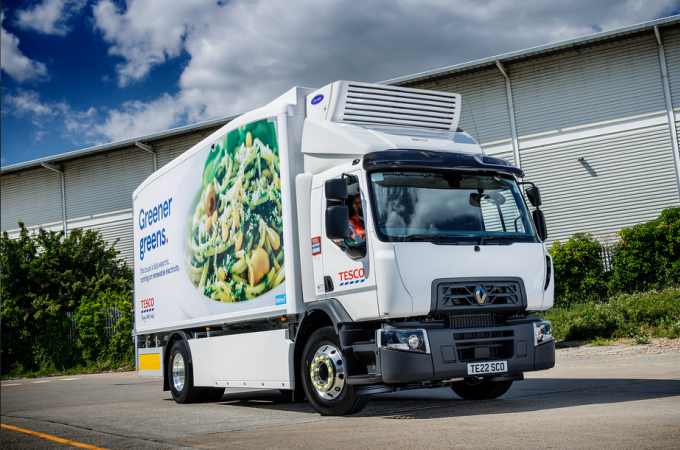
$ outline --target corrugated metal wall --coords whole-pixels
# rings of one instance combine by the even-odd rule
[[[18,221],[23,221],[26,227],[57,222],[62,222],[61,175],[49,169],[41,168],[15,174],[2,176],[0,189],[1,201],[1,225],[3,231],[18,229]]]
[[[487,143],[511,138],[506,90],[504,78],[497,69],[472,74],[434,83],[430,83],[416,86],[418,88],[458,93],[462,95],[462,108],[459,126],[474,137],[479,143]]]
[[[665,207],[679,203],[677,186],[675,182],[669,130],[666,124],[591,138],[570,141],[527,150],[521,153],[522,165],[529,179],[541,188],[544,211],[548,225],[550,245],[556,239],[563,241],[574,232],[585,232],[616,231],[621,228],[650,220],[658,216]],[[581,157],[585,158],[584,162],[576,161]]]
[[[518,136],[527,135],[654,112],[665,111],[665,107],[656,39],[652,34],[643,37],[568,53],[548,58],[510,65],[509,70],[512,87],[514,109]]]
[[[218,128],[211,128],[199,133],[174,139],[165,140],[153,145],[157,153],[157,164],[158,170],[186,151],[217,129]]]
[[[668,75],[673,107],[676,108],[680,107],[680,28],[668,31],[664,31],[661,33],[664,46],[664,51],[666,60]]]
[[[85,158],[64,164],[67,220],[132,208],[132,193],[153,171],[153,155],[136,147],[126,150],[122,150],[107,154]]]

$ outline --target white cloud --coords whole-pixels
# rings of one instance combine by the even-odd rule
[[[8,32],[2,26],[0,38],[0,65],[3,71],[4,71],[18,82],[22,83],[26,81],[45,81],[48,77],[47,70],[44,63],[32,60],[25,56],[18,47],[20,41],[15,35]],[[5,16],[4,11],[0,15],[0,23],[4,22]]]
[[[206,15],[219,9],[214,0],[177,1],[171,5],[165,0],[128,1],[126,10],[122,11],[110,0],[102,0],[93,7],[96,27],[102,34],[105,41],[110,42],[109,54],[122,57],[126,61],[116,66],[120,85],[125,86],[146,76],[151,68],[160,64],[171,58],[179,56],[183,48],[183,41],[188,31],[201,26],[205,21]]]
[[[50,35],[56,35],[65,36],[70,30],[67,21],[75,14],[79,12],[88,0],[42,0],[42,2],[36,3],[29,7],[24,9],[20,9],[16,11],[16,25],[21,28],[31,30]]]
[[[124,59],[117,67],[119,86],[125,86],[143,79],[155,67],[186,52],[190,59],[179,80],[179,92],[147,103],[128,103],[119,111],[111,112],[107,121],[107,135],[128,137],[127,133],[143,133],[187,121],[192,122],[245,111],[261,105],[296,85],[319,87],[338,79],[377,81],[588,34],[653,19],[669,13],[678,1],[666,0],[652,2],[633,0],[550,2],[535,0],[524,2],[520,8],[513,0],[464,1],[452,2],[446,0],[396,1],[376,0],[363,2],[357,6],[340,1],[293,0],[286,2],[236,0],[222,3],[209,0],[174,3],[170,8],[166,0],[128,0],[125,9],[118,9],[111,0],[102,0],[93,7],[95,26],[110,45],[109,53]]]
[[[92,7],[94,27],[109,45],[109,54],[120,60],[115,69],[120,87],[143,81],[152,70],[159,70],[169,60],[186,54],[188,62],[179,77],[177,92],[164,94],[152,100],[126,102],[118,108],[76,112],[67,107],[45,106],[57,110],[56,120],[63,120],[65,133],[92,142],[120,140],[181,125],[246,111],[264,104],[296,85],[319,87],[339,79],[373,82],[593,33],[654,19],[669,14],[678,4],[677,0],[616,0],[556,2],[529,0],[520,4],[511,0],[462,0],[455,2],[444,0],[369,0],[356,4],[335,0],[290,0],[286,2],[265,0],[220,2],[213,0],[177,1],[161,0],[127,0],[122,8],[113,0],[101,0]]]
[[[57,115],[61,107],[57,104],[50,105],[40,102],[39,95],[36,91],[26,91],[18,88],[17,94],[8,94],[3,97],[3,114],[9,113],[21,117],[27,115],[35,119],[49,119]]]

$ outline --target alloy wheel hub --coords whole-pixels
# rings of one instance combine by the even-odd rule
[[[172,369],[172,380],[176,391],[180,392],[183,390],[185,379],[185,365],[184,360],[181,353],[177,353],[173,358]]]
[[[322,399],[329,400],[335,399],[341,394],[345,384],[344,363],[341,353],[333,345],[324,345],[318,349],[310,366],[310,374],[312,383],[316,392]]]

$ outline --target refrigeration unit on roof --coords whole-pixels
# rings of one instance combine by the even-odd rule
[[[356,124],[379,126],[402,126],[450,131],[456,131],[460,115],[461,99],[460,94],[379,85],[346,81],[338,81],[317,91],[329,96],[324,118],[329,121]]]

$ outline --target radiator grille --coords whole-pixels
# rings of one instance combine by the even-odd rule
[[[438,285],[437,292],[438,297],[437,304],[439,312],[454,311],[461,309],[468,311],[472,308],[486,308],[493,309],[501,307],[505,310],[513,310],[522,308],[522,296],[519,283],[514,281],[500,281],[496,282],[490,281],[477,282],[471,281],[469,282],[454,282],[442,283]]]
[[[341,120],[348,123],[382,125],[406,126],[451,131],[456,131],[460,112],[461,95],[450,93],[357,83],[347,83],[344,95],[344,103],[341,107]]]

